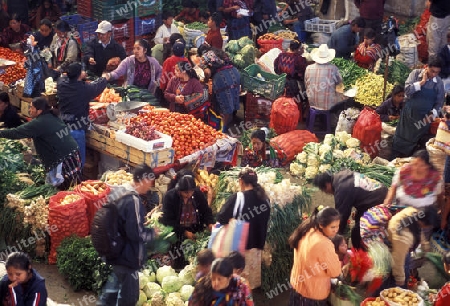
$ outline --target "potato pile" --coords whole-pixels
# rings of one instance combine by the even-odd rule
[[[72,203],[84,198],[80,195],[77,195],[71,194],[66,196],[61,200],[60,205],[65,205],[72,204]]]
[[[103,183],[99,182],[100,183],[94,183],[82,182],[81,184],[80,191],[90,193],[96,196],[103,193],[106,189],[107,186]]]
[[[133,174],[129,173],[124,170],[118,170],[118,171],[107,174],[105,181],[108,184],[114,186],[119,186],[125,184],[134,182],[133,181]]]
[[[257,40],[278,40],[283,39],[280,36],[276,35],[273,33],[267,33],[263,35]]]
[[[296,32],[288,31],[281,31],[276,33],[277,36],[282,38],[285,39],[290,39],[292,40],[298,38]]]
[[[411,291],[405,290],[402,289],[397,287],[398,288],[393,288],[387,289],[382,291],[381,295],[385,301],[390,302],[397,303],[398,305],[407,306],[419,306],[421,299],[418,294]]]
[[[383,301],[382,301],[380,297],[378,297],[374,300],[376,301],[369,301],[364,304],[366,306],[386,306],[387,304]]]

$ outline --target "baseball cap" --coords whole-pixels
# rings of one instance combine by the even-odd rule
[[[172,48],[174,56],[182,57],[184,55],[185,49],[185,45],[184,43],[180,41],[176,41]]]
[[[100,33],[104,34],[108,32],[112,31],[112,24],[110,22],[103,20],[105,21],[100,22],[96,31],[94,32],[99,33]]]

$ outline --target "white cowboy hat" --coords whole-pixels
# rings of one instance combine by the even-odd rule
[[[329,62],[335,58],[335,50],[333,49],[329,49],[327,45],[326,44],[322,44],[317,48],[312,50],[311,55],[311,59],[315,62],[319,64],[324,64]]]

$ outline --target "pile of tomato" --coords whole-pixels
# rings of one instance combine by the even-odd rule
[[[175,151],[175,159],[179,159],[185,156],[192,154],[197,151],[205,148],[215,143],[217,139],[225,137],[225,134],[216,130],[202,121],[188,114],[182,114],[174,112],[164,111],[152,111],[152,107],[146,107],[138,116],[130,119],[131,123],[138,122],[144,122],[150,126],[154,126],[156,130],[172,137],[173,141],[173,147]]]
[[[16,65],[6,68],[4,73],[0,75],[0,81],[7,85],[15,82],[20,79],[24,78],[26,74],[26,69],[22,66],[25,60],[24,56],[7,48],[0,48],[0,58],[16,62]]]

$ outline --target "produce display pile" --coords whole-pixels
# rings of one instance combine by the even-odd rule
[[[407,79],[409,75],[412,70],[402,62],[393,59],[392,63],[389,64],[388,69],[388,75],[387,79],[389,83],[396,85],[396,84],[404,86]],[[385,61],[381,61],[380,67],[377,73],[382,75],[384,74],[385,66]]]
[[[127,125],[125,132],[126,133],[138,138],[148,141],[156,140],[157,139],[161,137],[157,134],[154,126],[150,126],[148,125],[144,122],[134,122]]]
[[[25,62],[25,57],[16,52],[13,52],[11,49],[7,48],[0,47],[0,58],[16,62],[17,63],[13,66],[6,68],[4,73],[0,75],[0,81],[7,85],[15,82],[20,79],[23,79],[26,75],[26,70],[23,66],[24,60]]]
[[[174,112],[164,111],[158,111],[153,108],[155,107],[147,106],[137,116],[129,119],[129,124],[133,124],[137,123],[155,127],[156,130],[172,137],[173,141],[173,145],[172,146],[175,151],[175,159],[178,159],[203,149],[215,143],[217,139],[226,137],[226,135],[216,130],[202,121],[188,114],[182,114]]]
[[[194,22],[184,25],[185,29],[195,30],[204,31],[208,31],[209,28],[208,27],[205,23],[199,22]]]
[[[117,102],[121,102],[123,100],[122,99],[119,93],[116,92],[115,89],[111,88],[105,88],[103,92],[98,96],[95,99],[94,97],[94,101],[105,103]]]
[[[114,186],[118,186],[123,185],[127,183],[132,183],[133,181],[133,176],[131,173],[127,172],[124,170],[119,170],[114,172],[112,171],[108,171],[103,174],[102,179],[104,181],[109,185]]]
[[[372,73],[368,73],[368,74],[358,79],[355,84],[357,91],[355,98],[356,101],[364,105],[377,107],[384,101],[386,97],[383,97],[384,80],[383,76]],[[393,87],[392,83],[387,82],[386,87],[386,96],[392,91]]]
[[[347,90],[354,86],[357,80],[367,75],[369,71],[360,67],[353,61],[340,58],[336,58],[331,61],[332,64],[336,65],[343,79],[343,83],[345,87],[345,90]]]
[[[227,44],[225,50],[228,54],[233,64],[239,69],[243,69],[250,65],[255,63],[256,53],[256,49],[252,40],[247,37],[243,37],[238,40],[230,40]]]
[[[339,132],[335,135],[331,134],[326,134],[322,143],[309,143],[305,145],[302,153],[298,154],[290,166],[290,171],[292,175],[302,176],[308,180],[312,180],[317,174],[329,171],[333,173],[346,169],[359,172],[389,187],[396,168],[371,163],[371,157],[366,153],[361,151],[360,147],[360,141],[346,132]]]

